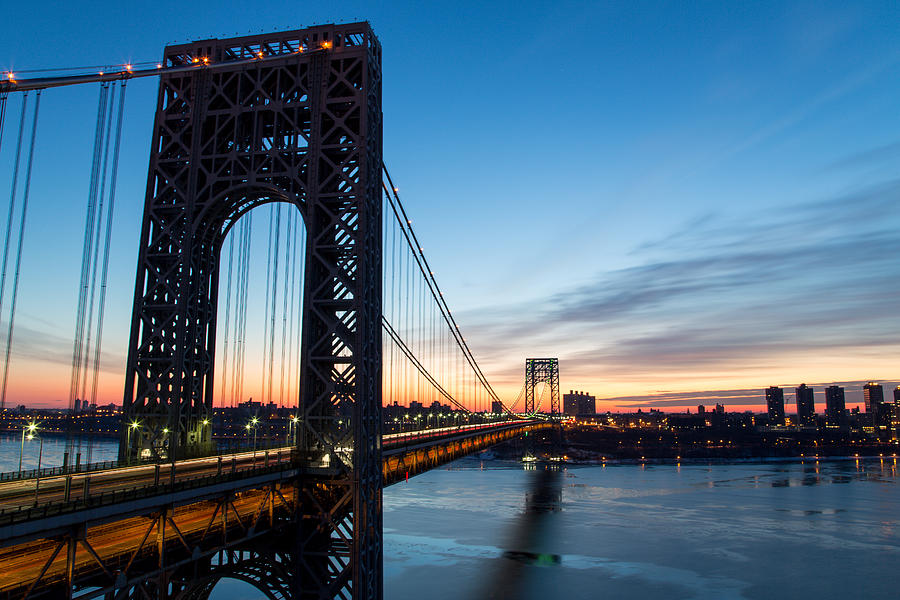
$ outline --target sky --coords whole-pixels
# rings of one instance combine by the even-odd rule
[[[0,71],[156,61],[167,43],[369,19],[383,46],[384,154],[438,280],[475,356],[501,397],[513,399],[522,384],[525,357],[559,356],[562,387],[595,394],[599,410],[680,409],[720,401],[730,409],[760,409],[769,385],[813,384],[821,411],[825,384],[845,385],[850,405],[861,401],[861,384],[871,379],[897,386],[900,273],[900,50],[895,39],[900,6],[891,2],[637,2],[385,2],[129,3],[5,2]],[[7,403],[40,406],[62,405],[67,397],[97,88],[49,90],[42,99]],[[120,402],[156,85],[149,79],[129,83],[114,227],[101,377],[101,403]],[[8,203],[13,144],[10,124],[0,146],[0,200]]]

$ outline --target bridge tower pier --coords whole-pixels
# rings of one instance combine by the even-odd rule
[[[560,413],[559,366],[559,358],[527,358],[525,366],[525,413],[529,415],[535,413],[535,388],[542,383],[546,383],[550,389],[550,417],[558,417]]]
[[[380,45],[367,22],[174,45],[165,49],[154,125],[127,363],[120,459],[149,455],[170,460],[213,453],[210,422],[213,404],[217,301],[220,251],[229,230],[242,215],[258,205],[276,201],[292,204],[302,213],[307,232],[297,455],[302,475],[297,483],[297,515],[289,568],[293,598],[378,598],[382,597],[381,318],[381,205],[382,134]]]

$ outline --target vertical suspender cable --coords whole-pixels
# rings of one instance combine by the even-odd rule
[[[236,240],[232,238],[231,244],[236,244],[238,248],[237,281],[234,287],[234,319],[231,324],[232,334],[231,354],[232,364],[229,381],[228,403],[225,400],[225,384],[222,384],[222,406],[234,406],[235,383],[237,382],[238,363],[237,365],[238,348],[240,344],[237,334],[241,311],[240,301],[241,277],[243,266],[242,257],[243,255],[244,235],[247,225],[246,220],[238,222],[238,229],[233,235],[238,236]]]
[[[281,348],[279,402],[279,407],[284,407],[285,369],[287,334],[288,297],[289,271],[285,272],[285,284],[283,289],[282,322]],[[290,264],[290,257],[293,227],[292,212],[288,212],[287,227],[285,245],[285,268],[287,269]]]
[[[235,358],[236,376],[236,385],[233,389],[233,396],[232,407],[236,405],[234,399],[235,395],[238,403],[243,399],[245,361],[246,351],[247,298],[248,289],[249,267],[251,252],[253,213],[252,210],[246,217],[246,221],[242,235],[242,243],[239,278],[238,316],[234,338],[236,343],[235,349],[237,353]]]
[[[269,231],[267,245],[266,272],[266,289],[263,338],[264,343],[261,379],[262,379],[262,395],[260,399],[264,403],[267,396],[266,391],[266,377],[268,362],[268,341],[269,311],[272,269],[272,262],[271,258],[272,246],[273,232],[275,220],[274,217],[275,204],[270,204],[269,219]]]
[[[75,399],[77,398],[83,352],[85,307],[87,301],[88,275],[90,271],[90,252],[93,235],[96,213],[96,201],[100,164],[100,159],[104,134],[103,128],[108,92],[108,85],[104,83],[101,87],[95,132],[92,169],[89,190],[82,258],[81,273],[73,350],[72,373],[69,402],[69,410],[73,412]]]
[[[86,306],[87,322],[85,329],[86,335],[83,358],[81,395],[82,401],[86,402],[88,397],[87,384],[89,373],[88,367],[92,346],[92,339],[95,299],[98,290],[96,285],[99,262],[98,260],[99,250],[102,235],[103,209],[106,190],[112,122],[115,82],[113,82],[109,94],[103,146],[103,155],[101,165],[98,197],[96,211],[96,222],[94,239],[91,251],[91,272],[89,280],[89,299]],[[94,404],[94,398],[90,404]]]
[[[290,290],[289,309],[288,352],[288,390],[290,407],[296,409],[299,396],[299,383],[298,381],[296,394],[294,390],[294,361],[295,337],[294,333],[296,309],[297,269],[297,257],[299,244],[302,240],[300,216],[296,206],[291,212],[291,218],[294,223],[294,238],[291,249],[290,258],[290,281],[289,286]],[[299,356],[299,346],[296,350]]]
[[[295,358],[295,369],[297,384],[297,392],[298,406],[302,403],[301,392],[302,339],[303,319],[303,306],[305,295],[305,267],[307,256],[307,238],[308,232],[305,226],[300,231],[301,235],[299,239],[301,250],[298,252],[297,269],[299,276],[295,279],[298,283],[297,288],[299,292],[297,296],[297,314],[300,318],[295,333],[296,337],[295,342],[297,350]],[[298,215],[298,221],[302,217]]]
[[[391,263],[390,302],[391,322],[399,326],[396,307],[397,297],[395,289],[397,279],[396,268],[397,259],[396,238],[396,229],[392,226]],[[398,402],[398,393],[399,381],[397,377],[397,366],[394,362],[393,353],[394,343],[391,346],[392,353],[391,382],[391,395],[394,402]]]
[[[232,367],[230,375],[230,406],[234,408],[237,389],[237,384],[240,367],[238,363],[242,341],[240,335],[241,305],[241,295],[243,276],[243,264],[245,253],[247,229],[248,223],[251,217],[247,215],[246,219],[240,222],[238,243],[237,282],[235,288],[235,315],[232,326]]]
[[[84,349],[82,355],[82,363],[79,368],[82,376],[80,395],[82,399],[82,407],[88,404],[89,395],[88,388],[88,379],[92,376],[91,369],[92,336],[94,324],[95,304],[97,293],[97,277],[99,262],[99,251],[103,230],[103,211],[106,191],[113,112],[113,107],[115,100],[114,92],[116,84],[114,81],[107,92],[107,101],[105,121],[103,132],[103,147],[99,175],[95,214],[95,225],[94,235],[89,262],[91,266],[88,286],[89,296],[85,309],[87,320],[84,330],[85,334]],[[85,463],[91,464],[94,438],[88,435]],[[90,406],[96,405],[96,394],[94,389],[90,399]]]
[[[411,336],[410,315],[410,285],[411,269],[409,266],[409,254],[408,250],[404,255],[406,259],[406,271],[404,279],[406,284],[405,291],[405,307],[404,318],[405,334],[408,340]],[[405,371],[404,382],[406,406],[410,406],[410,400],[411,388],[410,381],[411,370],[410,372],[408,361],[404,361]]]
[[[120,88],[119,98],[117,111],[115,137],[112,162],[110,173],[109,197],[106,220],[106,229],[104,239],[103,261],[101,271],[101,279],[97,326],[95,341],[93,367],[93,378],[91,394],[92,403],[96,403],[99,374],[106,295],[107,289],[109,258],[110,252],[112,229],[112,220],[114,213],[118,166],[120,151],[126,87],[127,82],[123,81]]]
[[[268,394],[266,400],[268,404],[272,402],[272,398],[274,385],[274,359],[275,333],[275,327],[277,306],[276,302],[277,298],[279,278],[279,262],[280,240],[281,218],[281,204],[275,204],[275,212],[276,218],[274,247],[271,252],[274,259],[272,267],[272,282],[270,315],[269,346],[268,379],[269,383]]]
[[[424,315],[425,310],[424,299],[424,280],[418,277],[417,296],[417,327],[419,331],[418,335],[420,347],[416,356],[425,356],[425,338]],[[425,392],[423,379],[421,373],[417,378],[418,383],[417,388],[417,394],[420,398],[420,401],[425,402],[424,394]]]
[[[8,255],[11,238],[18,179],[19,168],[27,106],[28,94],[26,91],[23,95],[23,101],[20,118],[11,187],[9,208],[2,261],[2,275],[0,275],[0,312],[2,312],[2,305],[5,289],[6,273],[8,262]]]
[[[394,254],[393,250],[395,237],[393,221],[390,221],[391,245],[390,268],[390,287],[383,285],[383,290],[389,290],[389,301],[382,304],[388,305],[390,312],[390,318],[393,322],[393,291],[394,269]],[[388,379],[389,383],[389,394],[388,399],[392,404],[395,399],[394,388],[394,343],[389,340],[389,375]],[[389,221],[387,211],[383,211],[386,221]],[[386,263],[382,263],[386,269]],[[384,231],[387,231],[387,227],[385,227]]]
[[[81,271],[75,331],[73,343],[72,372],[68,402],[69,413],[64,460],[64,468],[74,449],[75,435],[73,414],[78,391],[78,386],[81,376],[82,358],[84,354],[84,333],[88,278],[91,256],[90,252],[96,216],[96,204],[102,146],[105,133],[103,129],[108,99],[108,84],[104,83],[100,89],[91,170],[83,246]]]
[[[246,253],[244,259],[244,269],[242,295],[242,311],[241,329],[240,331],[242,343],[240,358],[239,385],[240,398],[244,398],[244,380],[246,368],[247,345],[248,297],[252,239],[253,227],[253,212],[248,215],[249,219],[247,229],[247,242]]]
[[[38,118],[41,94],[41,90],[37,90],[30,139],[21,217],[19,226],[16,258],[9,319],[3,372],[2,387],[0,394],[0,405],[5,406],[10,358],[14,325],[18,286],[25,227],[26,221],[36,135],[36,130]]]
[[[242,232],[242,239],[238,278],[239,280],[237,301],[238,305],[238,317],[235,324],[234,341],[234,371],[235,383],[232,390],[232,407],[236,407],[241,400],[243,392],[243,364],[245,339],[247,272],[246,266],[249,261],[251,242],[251,230],[253,214],[252,212],[247,215]]]
[[[220,399],[223,407],[225,406],[226,390],[226,382],[228,378],[229,332],[231,324],[232,309],[231,304],[232,296],[237,294],[232,287],[232,281],[234,266],[234,249],[237,242],[235,238],[240,236],[240,228],[236,231],[233,227],[229,239],[228,262],[225,296],[226,300],[224,330],[223,339],[223,358]]]
[[[232,252],[236,244],[238,248],[238,252],[236,282],[234,292],[235,304],[234,317],[232,325],[232,346],[231,350],[232,362],[232,368],[230,372],[230,382],[229,405],[233,408],[235,404],[236,385],[239,368],[238,358],[240,354],[240,348],[241,342],[239,334],[240,328],[241,304],[241,297],[244,253],[245,255],[247,224],[250,218],[248,214],[246,218],[239,222],[238,231],[233,234],[238,236],[236,240],[232,237]],[[231,267],[229,267],[229,291],[230,289]],[[225,386],[223,382],[223,407],[225,395]]]

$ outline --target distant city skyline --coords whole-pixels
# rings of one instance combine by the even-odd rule
[[[503,400],[513,401],[522,384],[526,356],[559,357],[562,387],[596,395],[597,411],[724,404],[728,410],[765,410],[764,388],[774,384],[787,389],[788,412],[794,412],[793,388],[804,382],[815,389],[817,413],[824,413],[826,386],[845,387],[847,408],[861,405],[864,382],[880,381],[889,393],[898,383],[900,268],[900,59],[894,28],[900,9],[895,3],[822,3],[585,5],[576,2],[458,3],[446,5],[344,3],[221,3],[217,8],[168,2],[138,7],[102,1],[89,5],[10,5],[4,14],[11,26],[0,41],[0,71],[157,60],[168,42],[369,19],[384,48],[385,156],[442,289],[468,343]],[[43,95],[7,404],[63,405],[68,394],[81,242],[97,89],[50,90]],[[111,258],[99,404],[121,403],[140,219],[143,205],[155,81],[130,81]],[[17,106],[11,97],[0,155],[0,197],[8,198]],[[248,373],[248,396],[259,398],[259,366]],[[250,308],[261,322],[261,294]],[[248,350],[261,353],[261,335]]]

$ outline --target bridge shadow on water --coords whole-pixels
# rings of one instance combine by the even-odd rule
[[[479,591],[474,597],[481,600],[525,599],[538,596],[535,580],[540,577],[540,569],[557,566],[561,563],[561,556],[546,552],[547,542],[553,534],[551,514],[561,510],[561,475],[558,465],[537,463],[531,475],[530,487],[526,494],[525,508],[511,529],[502,555],[488,564],[486,577]]]

